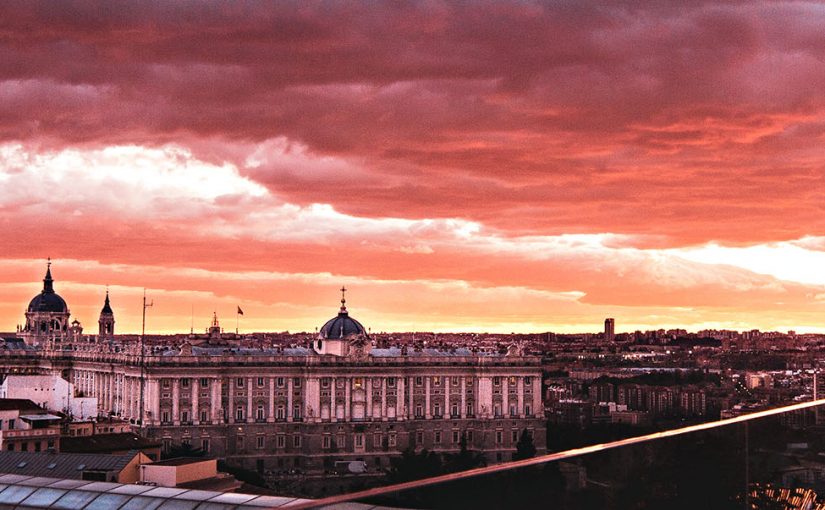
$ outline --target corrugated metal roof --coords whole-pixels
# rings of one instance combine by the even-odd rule
[[[133,451],[123,455],[92,454],[33,452],[21,452],[1,451],[0,456],[0,473],[19,475],[30,477],[35,476],[71,479],[81,479],[83,471],[94,471],[121,472],[139,452]]]

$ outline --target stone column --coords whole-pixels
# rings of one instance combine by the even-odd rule
[[[460,407],[460,416],[462,419],[467,418],[466,407],[466,377],[461,375],[460,380],[460,392],[461,396]]]
[[[144,419],[147,424],[158,424],[160,419],[159,412],[160,386],[158,380],[145,377],[143,381],[138,378],[138,393],[142,383],[144,387],[144,402],[145,410],[141,409],[138,396],[138,419]]]
[[[431,378],[427,375],[424,379],[425,401],[424,417],[427,419],[431,419],[430,400],[430,396]]]
[[[247,409],[246,422],[250,423],[254,422],[253,399],[253,387],[254,379],[250,376],[247,380],[246,388],[247,394]]]
[[[179,379],[175,378],[172,381],[172,419],[174,425],[180,425],[179,406],[180,391],[179,386]]]
[[[305,379],[305,386],[306,384],[304,403],[304,414],[305,420],[309,422],[321,422],[320,407],[320,382],[318,377],[314,376],[310,376]],[[333,408],[330,413],[334,416],[334,397],[333,398]],[[334,395],[334,388],[332,388],[333,394]]]
[[[345,379],[345,383],[344,387],[345,397],[344,414],[343,421],[351,421],[351,379],[348,375]]]
[[[234,377],[230,377],[228,380],[228,389],[227,412],[227,419],[228,423],[235,423],[235,417],[234,400],[236,388],[236,381]]]
[[[409,396],[407,412],[407,416],[411,419],[415,418],[414,409],[414,398],[415,380],[414,376],[410,377],[409,392]]]
[[[397,420],[406,420],[406,415],[405,408],[406,410],[405,397],[405,377],[400,375],[396,377],[396,411],[395,415]]]
[[[139,390],[140,382],[138,378],[134,377],[130,377],[130,385],[131,389],[130,394],[130,417],[134,419],[138,419],[140,414],[139,407]]]
[[[102,372],[98,374],[100,379],[99,386],[100,395],[99,397],[101,407],[106,415],[108,413],[110,409],[108,401],[108,396],[106,392],[106,374]]]
[[[450,403],[451,378],[445,376],[444,379],[444,386],[443,386],[445,394],[444,398],[443,417],[445,418],[450,417],[450,410],[449,401]]]
[[[198,426],[200,418],[199,413],[200,378],[192,378],[190,386],[190,389],[192,393],[191,398],[191,405],[192,423]]]
[[[100,375],[101,383],[101,399],[103,408],[105,413],[108,414],[111,410],[111,406],[109,401],[108,384],[108,374],[102,372]]]
[[[211,379],[211,421],[214,425],[220,422],[221,414],[221,380],[218,376]]]
[[[285,409],[287,420],[288,422],[292,422],[294,417],[293,416],[292,404],[293,400],[293,377],[286,377],[287,398],[286,411]]]
[[[478,389],[476,397],[476,416],[483,418],[490,418],[493,412],[492,401],[492,379],[488,376],[483,376],[478,378]]]
[[[379,418],[383,421],[386,421],[388,416],[387,409],[387,392],[388,388],[387,381],[387,377],[385,376],[380,379],[381,389],[381,403],[380,414]],[[396,382],[396,390],[398,385]]]
[[[365,410],[365,420],[371,420],[373,412],[372,381],[372,377],[367,377],[365,381],[365,391],[366,395]]]
[[[122,404],[123,410],[123,417],[126,419],[130,418],[132,409],[131,404],[131,378],[127,375],[123,374],[123,383],[122,390],[123,400]]]
[[[108,380],[109,378],[109,410],[116,410],[116,400],[115,396],[116,390],[116,382],[114,374],[110,374]]]
[[[503,376],[501,377],[502,385],[501,383],[502,395],[502,415],[509,418],[509,377]]]
[[[543,401],[541,393],[541,386],[542,382],[540,373],[537,375],[533,376],[533,407],[532,411],[534,416],[543,417],[544,415]]]
[[[134,416],[136,423],[143,419],[146,422],[142,425],[153,423],[156,418],[153,403],[153,399],[150,385],[148,379],[145,381],[144,392],[144,397],[143,408],[141,408],[140,395],[141,379],[136,377],[135,380],[135,389],[136,393],[135,402],[135,414]]]
[[[524,407],[524,376],[519,376],[517,380],[517,393],[518,399],[517,404],[518,408],[517,411],[520,418],[525,418]]]
[[[276,384],[276,380],[274,377],[270,377],[268,383],[268,403],[267,422],[271,423],[275,421],[275,402]]]

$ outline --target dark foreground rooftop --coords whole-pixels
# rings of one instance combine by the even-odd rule
[[[129,510],[174,510],[260,510],[266,508],[284,508],[310,500],[287,497],[267,496],[160,487],[145,485],[132,485],[103,482],[95,482],[14,475],[0,475],[0,509],[17,509],[56,508],[78,510],[110,509]],[[340,505],[322,507],[352,510],[391,510],[387,508],[355,503],[347,503]]]

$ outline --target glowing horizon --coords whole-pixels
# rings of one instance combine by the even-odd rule
[[[244,308],[241,331],[313,331],[337,311],[336,288],[351,288],[352,314],[374,331],[597,332],[606,317],[615,317],[617,332],[665,328],[825,332],[825,226],[823,215],[825,107],[821,28],[825,12],[817,3],[667,4],[491,2],[468,6],[447,3],[222,5],[201,4],[135,5],[105,11],[82,1],[70,5],[13,1],[0,5],[0,270],[0,331],[14,331],[29,300],[39,291],[46,257],[52,256],[57,289],[87,331],[94,331],[106,284],[110,285],[118,332],[139,331],[142,288],[155,300],[146,331],[187,333],[193,305],[204,330],[214,309],[227,330],[234,330],[234,307]]]

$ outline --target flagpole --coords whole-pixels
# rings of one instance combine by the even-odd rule
[[[236,335],[238,335],[238,328],[240,312],[238,311],[236,311]],[[238,309],[239,311],[239,308]]]

